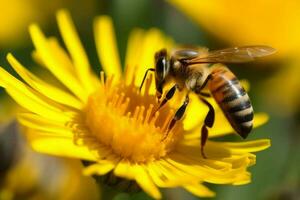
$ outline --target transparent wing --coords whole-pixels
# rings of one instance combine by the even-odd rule
[[[258,45],[256,46],[248,46],[229,48],[219,50],[211,51],[205,56],[203,57],[198,56],[191,59],[185,60],[186,63],[194,64],[199,63],[240,63],[252,61],[256,58],[267,56],[273,54],[276,50],[273,48],[268,46]]]
[[[203,58],[203,54],[207,54],[208,50],[207,48],[194,46],[188,45],[181,45],[171,50],[171,56],[177,60],[187,60],[202,56]]]

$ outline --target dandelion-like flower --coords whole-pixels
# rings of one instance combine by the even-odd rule
[[[144,191],[154,198],[158,199],[162,197],[158,188],[182,187],[194,194],[203,197],[215,196],[203,183],[206,182],[218,184],[244,184],[250,182],[250,174],[246,169],[255,163],[255,154],[250,153],[262,150],[270,146],[270,141],[265,139],[243,142],[218,142],[209,140],[205,147],[206,159],[201,157],[200,144],[200,128],[208,109],[195,96],[191,95],[191,102],[186,112],[185,118],[177,123],[165,139],[169,123],[182,100],[179,95],[168,103],[164,108],[153,114],[154,109],[158,106],[156,101],[154,84],[150,75],[140,93],[139,87],[146,69],[154,64],[153,54],[162,47],[169,48],[173,45],[172,40],[163,36],[158,30],[152,29],[148,31],[136,30],[130,35],[127,52],[125,74],[121,70],[112,23],[109,17],[103,16],[96,19],[94,25],[96,45],[99,56],[104,72],[100,72],[99,78],[91,72],[90,64],[69,15],[66,11],[60,11],[57,15],[59,28],[68,53],[63,49],[55,39],[45,37],[36,24],[30,27],[30,33],[36,50],[33,54],[35,59],[58,79],[60,86],[53,85],[39,78],[30,72],[10,54],[7,57],[10,64],[23,80],[19,80],[0,67],[0,84],[15,101],[28,111],[18,114],[19,121],[29,130],[26,134],[32,146],[36,151],[59,156],[66,156],[90,161],[84,170],[84,174],[102,176],[107,174],[135,181]],[[210,138],[228,134],[234,132],[216,104],[211,100],[216,110],[216,124],[210,131]],[[256,114],[255,119],[255,126],[265,123],[268,117],[264,114]]]

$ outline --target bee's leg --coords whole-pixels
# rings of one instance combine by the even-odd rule
[[[200,92],[199,94],[204,97],[210,97],[212,96],[208,93],[204,92]]]
[[[177,121],[179,121],[183,116],[185,112],[186,108],[189,103],[189,95],[187,94],[183,103],[181,106],[176,112],[168,127],[167,132],[167,133],[163,139],[163,140],[167,138],[168,134],[172,129]]]
[[[211,74],[209,74],[206,78],[202,85],[200,89],[200,92],[204,87],[205,89],[205,87],[210,79],[211,79]]]
[[[179,91],[179,87],[178,84],[176,84],[171,88],[170,88],[168,92],[166,94],[164,98],[161,102],[159,106],[158,107],[155,112],[157,111],[165,105],[174,95],[176,91],[177,88]]]
[[[139,90],[141,91],[143,85],[149,71],[155,71],[155,69],[153,68],[148,68],[146,71],[141,84]]]
[[[203,157],[203,158],[207,158],[204,153],[204,147],[208,138],[208,131],[207,127],[211,128],[213,126],[215,118],[215,112],[213,107],[208,101],[203,98],[200,97],[200,100],[205,104],[208,106],[209,110],[205,118],[204,123],[201,130],[201,153]]]

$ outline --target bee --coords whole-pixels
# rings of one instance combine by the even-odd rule
[[[195,48],[186,48],[176,49],[169,55],[165,48],[155,53],[155,68],[149,68],[146,72],[140,87],[141,88],[149,71],[155,72],[156,95],[160,103],[157,110],[167,103],[173,96],[177,90],[179,91],[186,89],[187,93],[183,103],[176,112],[168,127],[168,132],[172,129],[176,122],[181,119],[189,103],[189,93],[193,92],[198,95],[200,100],[209,108],[201,130],[201,154],[205,159],[204,148],[205,144],[208,138],[208,128],[212,128],[215,120],[215,112],[213,106],[205,99],[212,96],[221,109],[234,130],[243,138],[245,139],[252,130],[253,122],[253,108],[247,93],[240,83],[236,76],[222,63],[242,63],[252,61],[257,58],[267,56],[273,54],[276,50],[269,46],[258,45],[254,46],[246,46],[229,48],[205,52]],[[163,86],[172,79],[175,81],[175,85],[168,90],[162,102],[160,100],[163,93]],[[208,89],[210,93],[203,92],[204,87]]]

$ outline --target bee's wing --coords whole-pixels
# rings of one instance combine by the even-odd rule
[[[258,45],[256,46],[248,46],[229,48],[219,50],[211,51],[205,56],[203,57],[195,57],[184,61],[191,64],[196,63],[240,63],[252,61],[256,58],[267,56],[273,54],[276,50],[273,48],[268,46]]]
[[[199,47],[187,45],[180,45],[173,49],[172,49],[171,53],[172,57],[176,59],[177,60],[188,60],[199,57],[208,52],[208,49],[203,47]]]

